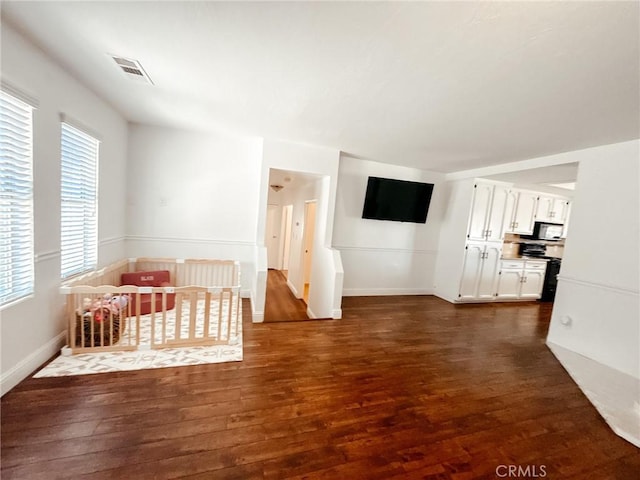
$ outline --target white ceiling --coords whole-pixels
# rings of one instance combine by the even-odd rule
[[[640,127],[639,2],[446,2],[358,3],[130,2],[2,2],[2,15],[133,122],[199,129],[221,129],[336,148],[358,157],[445,172],[474,168],[638,138]],[[144,85],[126,80],[107,53],[139,60],[156,85]]]

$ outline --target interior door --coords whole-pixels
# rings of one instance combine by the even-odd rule
[[[281,227],[280,256],[280,264],[279,268],[287,273],[288,278],[288,273],[290,254],[290,250],[292,231],[292,225],[293,205],[284,205],[282,213]]]
[[[316,201],[310,201],[305,203],[305,214],[304,237],[304,284],[310,284],[312,260],[315,228],[316,210]]]
[[[277,269],[279,266],[279,258],[280,242],[279,238],[280,228],[280,207],[277,205],[268,205],[267,212],[265,235],[265,245],[267,249],[267,258],[268,268],[273,269]]]

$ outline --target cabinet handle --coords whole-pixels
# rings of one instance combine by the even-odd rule
[[[487,233],[487,237],[490,237],[492,235],[492,231],[490,230],[488,230]]]
[[[525,277],[527,276],[523,277],[523,283],[527,283],[527,277]]]
[[[517,223],[519,222],[514,222],[514,228],[517,228],[519,224]]]

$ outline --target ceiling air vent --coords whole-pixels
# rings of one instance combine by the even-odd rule
[[[111,56],[121,70],[126,76],[127,78],[135,80],[135,81],[153,84],[150,78],[141,65],[138,61],[121,57],[115,56]]]

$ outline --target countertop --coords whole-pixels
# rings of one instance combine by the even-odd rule
[[[511,255],[503,255],[502,257],[501,255],[501,260],[529,260],[546,261],[544,262],[551,260],[551,258],[543,258],[531,256]]]

